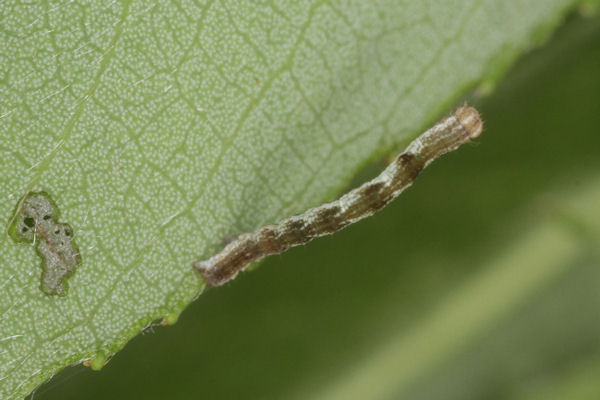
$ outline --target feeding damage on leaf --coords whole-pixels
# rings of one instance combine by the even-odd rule
[[[18,205],[9,227],[9,235],[17,242],[33,243],[39,256],[41,257],[43,270],[41,282],[41,290],[45,293],[51,295],[65,295],[67,290],[66,280],[74,271],[79,264],[81,259],[79,251],[73,240],[73,229],[67,224],[58,222],[59,215],[55,204],[46,192],[30,192],[22,198]]]

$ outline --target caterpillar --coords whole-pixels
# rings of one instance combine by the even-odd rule
[[[304,244],[315,238],[336,232],[347,226],[371,215],[383,208],[413,183],[423,169],[440,156],[457,149],[463,144],[479,136],[483,128],[483,122],[477,110],[471,106],[463,105],[452,114],[438,122],[410,143],[408,147],[389,164],[380,175],[345,194],[338,199],[309,209],[303,213],[289,217],[277,223],[264,226],[253,232],[243,233],[228,244],[218,253],[205,260],[195,262],[193,266],[201,275],[208,286],[219,286],[234,278],[251,264],[269,255],[281,253],[292,247]]]

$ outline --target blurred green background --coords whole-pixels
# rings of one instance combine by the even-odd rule
[[[521,58],[488,98],[471,100],[485,117],[486,129],[479,141],[435,162],[405,194],[381,213],[338,234],[268,259],[258,269],[221,288],[207,291],[183,313],[175,327],[156,327],[137,337],[99,373],[80,366],[69,368],[34,393],[35,399],[174,398],[243,399],[320,398],[468,399],[600,399],[600,56],[600,18],[571,16],[546,45]],[[379,172],[382,163],[365,172],[365,176]]]

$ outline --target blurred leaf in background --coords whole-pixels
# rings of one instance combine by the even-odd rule
[[[184,313],[177,325],[137,337],[98,374],[77,366],[63,372],[37,392],[35,399],[166,398],[255,399],[304,398],[349,399],[591,399],[600,397],[600,156],[600,18],[572,16],[545,47],[526,56],[510,71],[492,95],[479,103],[487,128],[478,143],[446,157],[427,170],[414,186],[384,212],[347,230],[264,262],[262,266],[223,288],[208,291]]]

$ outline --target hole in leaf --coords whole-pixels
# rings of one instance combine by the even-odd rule
[[[55,204],[46,192],[30,192],[19,202],[19,206],[9,228],[9,234],[17,242],[28,242],[34,245],[43,263],[43,271],[41,279],[41,290],[45,293],[51,295],[65,295],[67,291],[66,279],[72,274],[80,263],[81,257],[78,249],[73,240],[74,233],[70,226],[55,219],[58,214]],[[33,228],[39,235],[32,235]]]

